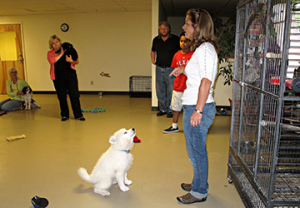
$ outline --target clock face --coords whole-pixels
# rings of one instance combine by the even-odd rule
[[[69,28],[68,24],[64,23],[61,25],[61,29],[63,32],[67,32],[69,29]]]

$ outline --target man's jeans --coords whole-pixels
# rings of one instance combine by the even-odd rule
[[[172,110],[170,108],[172,96],[172,94],[175,76],[169,77],[169,75],[173,70],[175,68],[170,67],[166,68],[161,68],[163,67],[156,66],[156,93],[158,100],[159,101],[161,105],[160,107],[160,111],[166,112],[168,111],[172,112]]]

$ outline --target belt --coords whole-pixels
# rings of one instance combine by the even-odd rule
[[[162,68],[168,68],[172,66],[168,65],[170,66],[164,66],[156,65]]]

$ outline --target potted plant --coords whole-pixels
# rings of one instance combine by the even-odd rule
[[[230,85],[233,79],[233,66],[229,59],[229,57],[233,57],[234,55],[235,44],[236,22],[236,15],[234,12],[225,23],[220,17],[213,17],[215,30],[216,37],[218,38],[218,42],[220,49],[220,51],[218,55],[219,61],[220,64],[224,62],[226,63],[225,66],[220,67],[220,71],[219,72],[218,77],[222,75],[225,79],[224,84],[225,86],[226,84]]]

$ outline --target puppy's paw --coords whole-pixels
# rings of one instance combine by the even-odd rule
[[[125,185],[131,185],[133,182],[130,180],[125,180]]]
[[[120,187],[120,189],[124,192],[129,191],[129,188],[125,186],[124,187]]]
[[[106,190],[96,188],[95,187],[94,192],[102,195],[103,196],[109,196],[110,194],[110,192]]]

